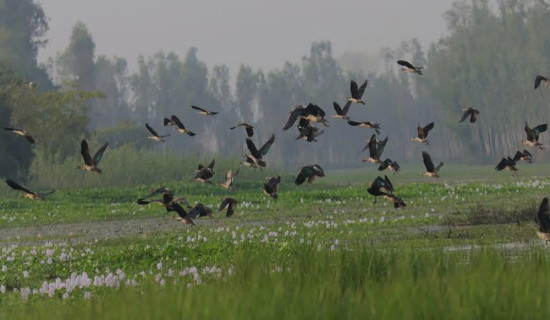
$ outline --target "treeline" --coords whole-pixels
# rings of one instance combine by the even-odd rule
[[[247,152],[243,133],[228,128],[240,122],[250,122],[257,128],[255,140],[262,144],[273,132],[277,138],[268,157],[269,165],[295,168],[316,162],[330,168],[360,167],[363,156],[360,152],[372,131],[349,127],[345,121],[334,119],[316,144],[296,140],[298,130],[281,131],[291,108],[311,102],[323,107],[328,114],[334,114],[333,101],[343,104],[349,93],[349,80],[370,80],[366,92],[366,106],[354,105],[350,112],[352,119],[360,121],[368,120],[382,124],[382,137],[390,136],[384,155],[400,162],[420,161],[422,146],[411,143],[417,125],[435,121],[428,148],[433,157],[448,162],[490,163],[521,148],[525,120],[532,126],[548,121],[547,92],[533,89],[534,77],[550,68],[550,31],[543,27],[550,19],[550,6],[542,1],[526,0],[498,0],[496,10],[492,10],[488,0],[456,1],[445,15],[449,33],[424,51],[416,40],[405,42],[395,50],[381,49],[380,66],[372,66],[371,70],[383,70],[376,73],[343,70],[328,41],[313,43],[309,53],[298,62],[286,62],[280,69],[265,71],[241,65],[233,81],[226,65],[208,66],[200,60],[197,48],[191,48],[183,58],[174,53],[160,52],[150,57],[139,57],[136,70],[130,72],[125,58],[96,55],[93,37],[83,23],[74,26],[68,47],[42,67],[36,65],[36,53],[46,39],[47,19],[39,4],[32,0],[0,0],[0,59],[5,61],[25,79],[39,83],[37,89],[21,91],[20,96],[30,92],[27,104],[18,101],[16,109],[12,93],[8,94],[3,83],[0,104],[3,124],[19,125],[42,134],[35,116],[39,112],[46,120],[58,113],[74,118],[78,121],[55,122],[55,127],[76,123],[71,128],[73,139],[56,140],[49,148],[41,149],[42,158],[61,163],[66,160],[69,147],[74,149],[74,141],[86,136],[111,143],[110,149],[124,146],[139,150],[181,154],[202,158],[214,156],[237,159]],[[0,137],[0,148],[22,159],[14,170],[26,175],[32,159],[39,154],[10,138]],[[176,114],[197,136],[190,138],[162,128],[162,118]],[[395,61],[401,57],[426,68],[423,76],[398,73]],[[458,124],[462,107],[472,105],[482,110],[477,125]],[[40,100],[55,93],[62,94],[62,109],[39,111]],[[162,146],[147,140],[146,121],[160,132],[168,131],[172,134]],[[189,108],[192,104],[221,112],[218,116],[206,118],[198,115]],[[546,152],[535,152],[535,161],[549,160]],[[550,143],[546,133],[541,135],[542,143]],[[78,99],[74,101],[64,100],[64,94]],[[78,158],[77,148],[70,156]]]

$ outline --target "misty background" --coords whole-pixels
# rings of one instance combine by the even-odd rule
[[[353,120],[378,122],[382,128],[381,138],[390,137],[383,155],[401,163],[421,161],[421,151],[427,148],[435,161],[488,164],[522,149],[525,120],[532,127],[548,121],[547,91],[532,89],[535,76],[549,69],[550,33],[544,27],[550,20],[550,6],[542,1],[528,0],[472,1],[417,1],[413,7],[404,1],[348,1],[336,3],[329,1],[234,1],[230,3],[213,3],[200,1],[141,3],[126,1],[68,1],[0,0],[0,60],[2,67],[0,110],[2,125],[23,127],[38,138],[35,147],[12,135],[0,135],[0,150],[4,150],[0,174],[31,179],[40,184],[70,185],[79,175],[72,167],[80,162],[79,140],[89,138],[92,150],[106,140],[111,143],[101,166],[117,168],[113,181],[119,181],[133,170],[154,180],[155,168],[178,167],[164,170],[167,177],[178,178],[177,171],[192,171],[198,163],[215,157],[227,167],[235,167],[247,151],[244,132],[228,128],[244,121],[256,126],[255,143],[260,146],[274,132],[277,138],[266,159],[271,168],[295,168],[316,162],[327,168],[375,167],[359,162],[368,155],[360,152],[373,131],[350,126],[343,120],[329,119],[330,125],[314,144],[296,140],[298,130],[281,131],[291,108],[311,102],[323,107],[330,118],[333,100],[343,105],[349,93],[349,81],[370,80],[365,93],[366,106],[353,105],[349,114]],[[197,136],[190,138],[162,125],[162,119],[175,113]],[[435,120],[428,147],[412,143],[418,122],[423,125]],[[477,106],[482,112],[477,124],[458,123],[464,106]],[[397,59],[405,59],[425,68],[423,76],[399,73]],[[146,122],[162,134],[172,134],[163,145],[147,140]],[[221,113],[213,118],[197,115],[189,106],[198,105]],[[533,150],[535,161],[548,161],[547,152]],[[546,144],[549,140],[543,132],[540,140]],[[39,86],[27,86],[31,80]]]

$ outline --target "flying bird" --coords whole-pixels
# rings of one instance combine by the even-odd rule
[[[412,138],[412,141],[417,141],[415,142],[423,143],[428,145],[429,143],[427,139],[428,134],[430,130],[432,130],[434,126],[434,122],[432,122],[427,125],[423,127],[419,124],[418,123],[417,130],[417,137]]]
[[[226,197],[221,203],[219,208],[219,212],[223,210],[223,209],[227,207],[226,216],[226,217],[230,217],[234,214],[234,210],[237,204],[237,202],[235,199],[228,197]]]
[[[174,115],[171,116],[171,121],[176,125],[176,129],[178,132],[187,134],[190,136],[195,136],[195,133],[185,128],[185,127],[178,117]]]
[[[532,163],[532,154],[526,150],[525,149],[522,151],[517,151],[513,159],[515,161],[526,161],[530,163]]]
[[[238,175],[239,171],[240,170],[238,170],[234,172],[231,169],[227,171],[225,180],[223,183],[219,184],[222,188],[229,189],[233,189],[233,186],[234,178]]]
[[[80,169],[86,171],[102,173],[101,169],[97,166],[101,160],[104,152],[108,146],[108,142],[104,143],[100,148],[94,155],[92,159],[91,155],[90,155],[87,141],[84,138],[81,142],[81,154],[84,161],[84,165],[80,165],[75,168]]]
[[[548,197],[544,197],[540,205],[539,210],[537,217],[539,228],[536,233],[539,238],[543,239],[546,243],[550,241],[550,210],[549,201]]]
[[[316,138],[320,135],[324,133],[324,130],[321,130],[311,125],[309,120],[302,118],[298,126],[299,135],[296,139],[298,140],[303,139],[307,141],[308,142],[317,142]]]
[[[301,105],[296,107],[289,112],[289,118],[287,122],[283,128],[283,130],[287,130],[293,126],[297,119],[301,118],[309,120],[311,122],[321,123],[328,127],[328,121],[324,118],[326,114],[324,110],[320,107],[311,103],[310,102],[306,108]]]
[[[168,211],[176,211],[177,215],[179,216],[175,217],[177,221],[194,226],[195,224],[188,213],[178,204],[176,203],[172,203]]]
[[[435,178],[439,178],[438,172],[443,165],[443,162],[440,162],[437,167],[434,167],[434,165],[430,156],[427,151],[423,151],[422,153],[423,159],[424,164],[426,168],[426,172],[421,172],[420,174],[430,177]]]
[[[199,111],[197,113],[201,115],[208,115],[212,116],[218,114],[218,112],[216,112],[204,109],[197,106],[192,105],[191,108]]]
[[[388,140],[388,136],[383,140],[379,140],[377,139],[375,134],[373,134],[365,147],[362,151],[366,150],[367,148],[369,151],[369,158],[361,160],[364,162],[368,162],[376,164],[376,163],[380,163],[381,159],[381,154],[382,154],[386,144]]]
[[[361,86],[359,88],[357,83],[353,80],[351,80],[350,85],[350,87],[351,97],[347,98],[347,101],[352,103],[356,103],[365,105],[365,102],[361,100],[368,83],[368,80],[365,80]]]
[[[537,126],[533,128],[530,128],[526,121],[525,126],[525,128],[524,128],[527,135],[527,139],[521,141],[524,145],[533,147],[537,147],[541,150],[543,150],[543,144],[538,142],[540,133],[545,132],[547,129],[547,124],[542,124]]]
[[[378,198],[376,197],[382,196],[386,200],[394,204],[394,208],[398,208],[405,207],[406,204],[403,199],[393,193],[394,189],[393,185],[387,176],[384,176],[384,179],[378,176],[371,184],[367,190],[369,194],[375,196],[374,204],[376,204]]]
[[[259,150],[256,147],[252,139],[248,138],[246,139],[246,143],[250,153],[251,154],[245,156],[248,158],[252,159],[255,164],[261,167],[265,167],[266,165],[265,161],[261,159],[265,156],[269,150],[275,139],[275,135],[273,134],[268,141],[265,142]]]
[[[165,142],[164,138],[170,136],[169,134],[167,135],[160,135],[152,128],[146,123],[145,125],[147,129],[147,130],[153,135],[148,137],[148,138],[158,142]]]
[[[369,121],[359,122],[348,120],[347,123],[351,126],[358,126],[361,128],[363,128],[374,129],[377,134],[380,134],[380,129],[381,131],[380,125],[377,123],[373,123]]]
[[[196,174],[194,178],[194,180],[205,183],[213,183],[209,180],[213,177],[214,173],[213,169],[215,165],[215,159],[213,159],[211,163],[206,167],[205,167],[201,164],[198,165],[198,169],[196,170]]]
[[[384,171],[382,170],[388,169],[396,174],[399,172],[400,168],[400,167],[396,161],[392,161],[392,160],[388,158],[381,162],[380,163],[378,169],[380,171]]]
[[[241,123],[237,125],[230,128],[232,130],[236,128],[241,127],[245,128],[246,132],[248,137],[252,137],[254,133],[254,127],[251,125],[247,123]]]
[[[409,73],[416,73],[420,75],[424,74],[422,72],[423,67],[416,67],[407,61],[403,60],[398,60],[397,63],[404,68],[400,68],[400,72],[401,71]]]
[[[535,79],[534,89],[537,89],[543,81],[546,89],[550,84],[550,78],[547,76],[538,75]]]
[[[274,177],[269,178],[268,182],[264,184],[263,189],[263,190],[265,194],[270,196],[275,199],[279,198],[278,197],[278,193],[277,195],[279,184],[280,186],[281,178],[280,176],[276,176]]]
[[[213,212],[211,209],[200,203],[198,203],[188,212],[189,217],[195,219],[193,218],[208,216],[213,219],[212,211]]]
[[[332,118],[336,118],[345,120],[349,120],[349,116],[347,116],[347,114],[351,105],[352,102],[348,100],[342,109],[339,104],[337,102],[333,102],[333,106],[337,114],[332,116]]]
[[[480,113],[478,109],[472,107],[462,108],[463,114],[463,115],[459,122],[463,122],[465,120],[469,117],[470,119],[469,118],[470,123],[475,123],[479,114]]]
[[[29,143],[34,144],[35,142],[34,138],[26,131],[22,129],[19,129],[6,127],[4,130],[13,132],[13,133],[17,135],[24,136],[27,140]]]
[[[307,179],[308,183],[313,183],[317,178],[325,176],[324,171],[319,165],[315,164],[313,165],[305,166],[301,168],[295,180],[295,185],[299,185],[303,184]]]
[[[14,181],[7,178],[6,182],[9,187],[15,190],[21,191],[25,193],[24,195],[20,195],[19,197],[23,198],[27,198],[33,200],[45,200],[45,197],[55,192],[55,190],[50,191],[45,193],[39,193],[31,191],[28,189],[20,185]]]
[[[502,158],[495,168],[496,169],[494,170],[501,171],[505,169],[511,172],[514,177],[518,175],[515,173],[519,170],[516,167],[516,161],[508,156],[509,157],[503,158]]]

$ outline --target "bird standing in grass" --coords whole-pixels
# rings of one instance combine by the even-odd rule
[[[438,166],[436,167],[435,168],[430,155],[425,151],[422,152],[423,160],[424,164],[426,168],[426,172],[420,172],[420,174],[430,177],[435,178],[439,178],[438,172],[443,165],[443,162],[440,162]]]
[[[353,80],[352,79],[350,83],[350,87],[351,97],[347,97],[347,101],[353,103],[365,105],[365,103],[362,99],[362,97],[367,86],[369,80],[365,80],[363,84],[362,84],[359,88],[357,83]]]
[[[80,169],[86,171],[102,173],[101,169],[97,166],[101,160],[104,152],[108,145],[108,141],[95,153],[93,159],[90,154],[87,141],[83,139],[81,142],[81,154],[84,161],[84,165],[80,165],[75,168]]]
[[[24,136],[29,143],[34,144],[35,142],[34,138],[26,131],[22,129],[19,129],[6,127],[4,130],[9,131],[17,135]]]
[[[26,194],[18,196],[22,198],[27,198],[33,200],[45,200],[45,197],[55,192],[55,190],[50,191],[45,193],[39,193],[31,191],[28,189],[20,185],[14,181],[7,178],[6,182],[9,187],[15,190],[22,191]]]

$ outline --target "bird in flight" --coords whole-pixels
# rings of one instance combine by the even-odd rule
[[[313,183],[317,178],[325,176],[324,171],[319,165],[315,164],[313,165],[305,166],[301,168],[295,180],[295,185],[299,185],[303,184],[307,179],[308,183]]]
[[[165,142],[164,138],[170,136],[169,134],[167,135],[160,135],[151,127],[146,123],[145,125],[147,129],[147,130],[153,135],[148,137],[148,138],[158,142]]]
[[[335,110],[336,114],[337,115],[333,115],[332,118],[336,118],[345,120],[349,120],[349,116],[347,116],[347,114],[351,105],[352,102],[348,100],[344,106],[343,109],[337,102],[333,102],[333,106]]]
[[[204,109],[197,106],[192,105],[191,108],[196,110],[198,111],[197,113],[201,115],[207,115],[212,116],[218,114],[218,112],[216,112]]]
[[[29,143],[34,144],[35,142],[34,138],[26,131],[22,129],[12,128],[7,127],[3,130],[14,132],[13,133],[17,135],[24,136],[27,140]]]
[[[252,137],[254,133],[254,127],[251,125],[247,123],[241,123],[237,125],[230,128],[231,130],[235,129],[239,127],[241,127],[245,128],[246,132],[248,137]]]
[[[273,134],[268,141],[265,142],[259,150],[256,147],[252,139],[248,138],[246,139],[246,143],[248,148],[250,152],[250,154],[246,155],[246,158],[252,160],[254,164],[261,167],[265,167],[266,165],[265,161],[261,159],[265,156],[269,150],[275,139],[275,135]]]
[[[23,198],[27,198],[33,200],[45,200],[45,197],[55,192],[55,190],[50,191],[45,193],[39,193],[31,191],[28,189],[20,185],[14,181],[7,178],[6,182],[9,187],[15,190],[22,191],[24,192],[24,195],[20,195],[19,197]]]
[[[190,136],[195,136],[195,133],[185,128],[185,127],[178,117],[174,115],[171,116],[171,121],[176,127],[176,129],[178,132],[187,134]]]
[[[434,126],[434,122],[432,122],[427,125],[423,127],[419,124],[418,123],[417,130],[417,137],[412,138],[412,141],[414,141],[428,145],[429,143],[427,139],[428,134],[430,130],[432,130]]]
[[[199,163],[194,180],[205,183],[211,183],[210,179],[212,178],[214,174],[214,170],[213,169],[215,165],[215,159],[213,159],[211,163],[206,167]]]
[[[84,165],[80,165],[75,168],[80,169],[86,171],[102,173],[101,169],[97,166],[101,160],[104,152],[108,146],[108,142],[104,143],[100,148],[94,155],[93,158],[91,157],[87,141],[84,138],[81,142],[81,154],[84,161]]]
[[[280,176],[276,176],[274,177],[270,177],[267,183],[264,184],[263,190],[265,194],[270,196],[275,199],[279,198],[278,197],[278,193],[277,195],[279,184],[280,186],[281,178]]]
[[[351,97],[347,97],[347,101],[353,103],[361,104],[365,105],[365,101],[361,100],[368,83],[368,79],[367,81],[366,79],[362,85],[359,88],[357,83],[353,80],[352,79],[350,83],[350,87]]]
[[[409,73],[416,73],[420,75],[424,74],[422,72],[423,67],[416,67],[409,62],[404,60],[398,60],[397,63],[403,68],[400,68],[400,72],[401,71]]]
[[[534,88],[535,89],[539,88],[539,87],[543,81],[546,89],[550,84],[550,78],[547,76],[538,75],[535,79]]]
[[[525,126],[525,128],[524,128],[527,135],[527,139],[522,141],[524,145],[533,147],[537,147],[541,150],[543,150],[543,144],[539,142],[538,143],[540,133],[545,132],[547,129],[547,124],[542,124],[537,126],[533,128],[530,128],[526,121]]]
[[[505,169],[511,172],[514,177],[516,177],[518,169],[516,167],[516,161],[508,156],[509,157],[503,158],[502,158],[495,168],[495,170],[500,171],[504,170]]]
[[[463,114],[463,115],[459,122],[462,122],[465,121],[469,116],[470,120],[469,118],[470,123],[475,123],[479,114],[480,113],[478,109],[472,107],[462,108]]]
[[[422,153],[423,159],[424,164],[426,168],[426,172],[421,172],[420,174],[430,177],[435,178],[439,178],[438,172],[443,165],[443,162],[440,162],[437,167],[434,167],[434,165],[430,156],[427,151],[423,151]]]
[[[373,123],[369,121],[359,122],[348,120],[347,123],[351,126],[358,126],[361,128],[375,129],[376,134],[380,134],[380,129],[381,131],[380,125],[377,123]]]
[[[219,212],[223,210],[223,209],[227,207],[226,216],[226,217],[230,217],[234,214],[234,210],[237,204],[237,202],[235,199],[228,197],[226,197],[221,203],[219,208]]]

